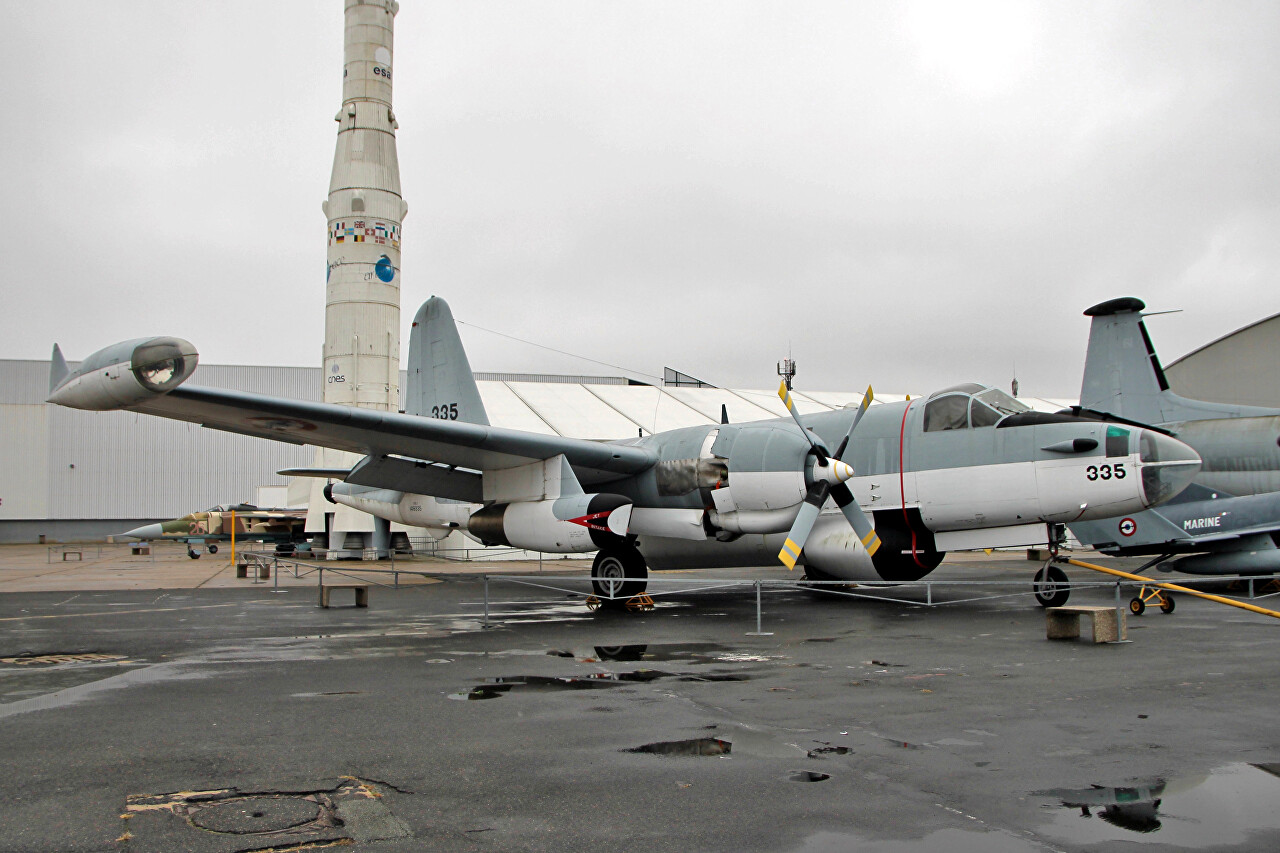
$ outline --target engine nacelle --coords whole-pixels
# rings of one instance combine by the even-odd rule
[[[77,409],[104,411],[130,407],[170,392],[190,377],[197,367],[198,355],[193,345],[184,340],[171,337],[156,337],[122,342],[100,350],[84,360],[78,368],[61,380],[51,392],[47,401]]]
[[[631,512],[631,499],[611,494],[581,494],[554,499],[494,504],[484,508],[471,515],[467,523],[467,531],[486,545],[500,545],[523,549],[555,553],[586,553],[619,541],[626,536]]]
[[[380,518],[407,525],[442,531],[465,528],[475,504],[392,490],[342,483],[325,485],[323,494],[330,502],[349,506]]]
[[[816,574],[843,580],[909,582],[921,579],[937,568],[946,554],[937,550],[932,535],[922,523],[918,511],[912,508],[905,515],[899,510],[874,513],[876,531],[882,541],[874,556],[869,554],[857,535],[840,514],[825,514],[819,518],[803,550],[803,560],[806,566],[817,570]]]

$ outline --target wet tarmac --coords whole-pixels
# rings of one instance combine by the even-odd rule
[[[577,850],[842,851],[1270,850],[1280,844],[1280,731],[1276,711],[1280,621],[1183,596],[1174,613],[1129,618],[1130,644],[1046,641],[1044,613],[1027,597],[932,607],[831,598],[800,589],[765,594],[762,636],[755,636],[755,596],[749,589],[662,597],[650,612],[596,611],[548,590],[494,585],[494,627],[484,630],[481,579],[441,566],[431,582],[371,591],[369,608],[317,608],[314,588],[230,582],[216,587],[169,586],[162,566],[147,580],[131,569],[128,588],[39,591],[27,571],[20,591],[0,592],[0,851],[237,851],[336,849],[383,851]],[[972,559],[943,566],[938,577],[1028,579],[1034,563]],[[1072,603],[1111,604],[1111,592],[1077,591]],[[782,570],[732,576],[786,577]]]

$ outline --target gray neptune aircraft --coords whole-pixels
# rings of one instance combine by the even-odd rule
[[[1203,460],[1200,473],[1189,487],[1160,507],[1105,520],[1082,520],[1069,524],[1072,533],[1085,544],[1112,555],[1152,555],[1161,571],[1177,570],[1191,574],[1271,574],[1280,570],[1280,409],[1214,403],[1181,397],[1171,390],[1143,321],[1145,304],[1137,298],[1125,297],[1102,302],[1084,312],[1092,318],[1080,403],[1073,413],[1155,426],[1194,448]]]
[[[187,341],[169,337],[139,339],[106,347],[70,371],[55,345],[49,401],[78,409],[135,411],[231,432],[358,453],[365,458],[348,469],[293,469],[286,473],[342,478],[326,489],[331,499],[405,524],[459,530],[484,543],[554,553],[598,552],[591,572],[598,594],[625,597],[643,592],[648,570],[803,564],[811,579],[913,581],[936,569],[947,550],[1045,544],[1065,522],[1135,513],[1177,495],[1199,471],[1200,459],[1187,445],[1161,432],[1070,415],[1036,413],[998,389],[969,383],[920,399],[869,407],[870,392],[859,407],[800,416],[784,386],[780,391],[793,418],[690,427],[608,442],[545,435],[490,426],[447,303],[435,296],[421,307],[412,326],[404,414],[184,385],[197,366],[197,352]]]

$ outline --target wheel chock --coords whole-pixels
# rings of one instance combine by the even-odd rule
[[[626,605],[627,610],[634,612],[641,612],[653,610],[655,605],[653,600],[647,593],[642,593],[627,600]]]

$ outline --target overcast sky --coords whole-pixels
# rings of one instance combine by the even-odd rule
[[[402,335],[420,301],[435,293],[451,302],[475,369],[615,374],[619,371],[510,341],[484,328],[652,375],[667,365],[727,387],[772,388],[778,359],[793,353],[799,388],[922,393],[966,379],[1007,386],[1015,368],[1025,395],[1077,397],[1091,303],[1137,295],[1153,310],[1186,309],[1148,322],[1165,362],[1280,308],[1280,3],[1258,2],[581,2],[403,0],[396,24],[394,95],[406,216],[403,248]],[[168,333],[190,339],[209,363],[319,365],[323,336],[327,192],[341,98],[343,2],[0,2],[6,23],[0,62],[8,81],[0,140],[8,193],[1,358],[46,358],[55,339],[73,360],[118,339]]]

